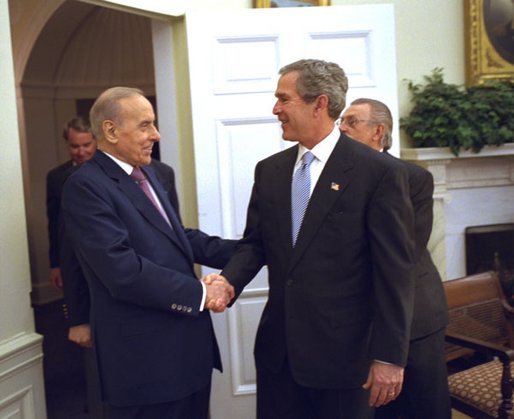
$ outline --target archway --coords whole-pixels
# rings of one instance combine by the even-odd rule
[[[126,85],[140,87],[147,95],[155,96],[155,89],[151,18],[75,1],[35,2],[31,0],[16,0],[9,11],[13,14],[12,32],[23,34],[24,40],[14,39],[15,71],[17,77],[18,103],[28,238],[32,284],[32,296],[37,332],[43,335],[44,369],[48,414],[52,415],[53,409],[59,406],[67,406],[70,414],[82,412],[85,405],[82,354],[80,350],[67,341],[67,327],[62,308],[62,294],[49,283],[48,243],[46,209],[46,173],[69,158],[61,136],[63,123],[78,114],[84,113],[101,91],[113,85]]]

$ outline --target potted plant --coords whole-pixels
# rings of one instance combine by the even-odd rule
[[[412,96],[413,107],[408,116],[400,118],[400,126],[411,138],[415,147],[449,147],[454,155],[458,156],[460,150],[471,150],[478,153],[485,145],[499,145],[509,142],[514,142],[514,82],[507,80],[492,80],[480,85],[466,86],[445,83],[442,68],[435,68],[430,75],[424,77],[426,84],[415,84],[410,80],[408,88]]]

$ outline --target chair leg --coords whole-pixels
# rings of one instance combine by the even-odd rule
[[[509,412],[512,410],[512,396],[513,392],[512,387],[512,379],[511,375],[510,362],[502,362],[503,366],[502,371],[501,388],[502,400],[499,409],[498,414],[500,419],[508,419]]]

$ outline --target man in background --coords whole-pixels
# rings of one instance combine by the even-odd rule
[[[70,160],[49,171],[46,180],[46,199],[48,226],[50,269],[50,281],[57,288],[61,289],[63,285],[62,280],[59,259],[59,221],[60,209],[62,186],[74,166],[79,165],[90,159],[93,155],[96,149],[96,141],[91,133],[89,122],[84,118],[80,117],[76,117],[67,122],[63,129],[62,135],[66,143],[70,158]]]
[[[414,211],[415,231],[415,284],[414,311],[411,330],[409,350],[403,389],[398,398],[387,405],[376,409],[375,419],[395,419],[400,417],[406,419],[450,419],[451,413],[444,349],[444,339],[445,329],[448,322],[448,311],[442,281],[427,249],[427,244],[431,235],[433,220],[433,197],[434,185],[431,173],[418,165],[390,157],[402,163],[408,171],[410,196]],[[361,98],[352,102],[342,115],[340,130],[351,138],[387,154],[387,150],[392,146],[392,116],[388,107],[380,101],[365,98]]]

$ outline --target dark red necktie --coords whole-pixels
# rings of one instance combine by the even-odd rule
[[[163,209],[160,206],[154,197],[150,188],[147,178],[139,167],[134,167],[133,171],[130,176],[135,182],[142,190],[168,224],[168,225],[172,226],[167,215]]]

